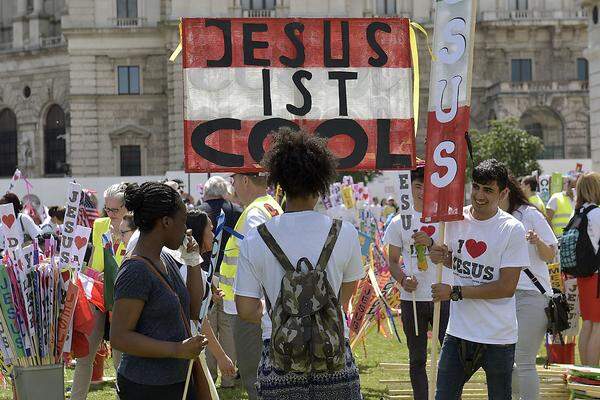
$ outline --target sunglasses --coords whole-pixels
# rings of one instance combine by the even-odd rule
[[[105,212],[110,213],[115,213],[119,212],[122,207],[117,208],[113,208],[105,207],[103,208]]]
[[[124,230],[126,231],[120,230],[120,233],[122,236],[129,232],[133,232],[135,230],[129,229],[131,230]]]

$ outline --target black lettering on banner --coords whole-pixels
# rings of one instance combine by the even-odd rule
[[[400,189],[405,190],[409,188],[408,183],[408,174],[406,173],[400,173],[399,175],[400,185]]]
[[[79,193],[78,191],[74,191],[71,194],[70,198],[69,196],[69,202],[76,202],[77,198],[78,200]]]
[[[402,224],[403,230],[408,230],[411,228],[412,224],[412,215],[408,214],[402,214],[401,217]]]
[[[463,239],[459,240],[458,241],[459,245],[457,253],[461,254],[461,250],[465,242],[465,240],[461,240]]]
[[[340,116],[348,116],[347,103],[347,99],[346,80],[355,80],[359,77],[357,72],[338,71],[331,71],[328,73],[329,79],[334,79],[338,80],[339,111]]]
[[[304,116],[309,113],[312,107],[312,98],[310,92],[306,88],[302,82],[302,78],[309,80],[312,78],[312,73],[306,70],[298,70],[293,74],[292,79],[294,83],[300,92],[303,98],[303,103],[302,107],[297,107],[291,104],[286,104],[286,109],[291,113],[298,116]]]
[[[271,116],[272,114],[271,88],[270,87],[270,69],[262,69],[263,91],[263,112],[265,116]]]
[[[241,130],[241,123],[240,119],[224,118],[217,119],[205,122],[197,126],[192,133],[191,138],[191,146],[197,154],[208,161],[221,166],[230,167],[243,167],[245,158],[241,155],[222,152],[211,147],[206,144],[206,140],[210,135],[219,130],[228,129]]]
[[[272,132],[276,131],[282,127],[288,127],[294,130],[299,130],[299,127],[294,122],[280,118],[271,118],[269,119],[263,120],[255,124],[250,133],[248,139],[248,147],[250,156],[257,162],[261,161],[265,152],[263,144],[267,136]]]
[[[11,237],[7,238],[6,239],[8,243],[8,247],[11,248],[17,247],[19,244],[18,240],[15,238],[9,238]]]
[[[304,30],[304,24],[297,22],[293,22],[288,24],[284,28],[285,34],[290,40],[294,46],[296,50],[296,57],[292,59],[285,56],[280,56],[279,61],[284,65],[288,67],[295,68],[301,67],[304,63],[305,59],[305,49],[304,45],[301,40],[294,32],[302,33]]]
[[[66,210],[66,216],[70,217],[71,218],[77,218],[77,213],[78,209],[75,207],[69,205]],[[74,199],[73,201],[75,201]]]
[[[362,127],[355,120],[337,118],[325,121],[316,128],[315,133],[322,137],[328,138],[329,139],[338,135],[349,135],[354,141],[354,148],[351,154],[344,158],[339,160],[338,169],[347,169],[355,167],[362,161],[366,154],[368,146],[368,136]]]
[[[65,250],[70,248],[71,247],[73,243],[73,239],[72,237],[63,235],[62,237],[62,241],[61,245]]]
[[[482,275],[484,266],[480,264],[474,263],[473,262],[472,277],[475,278],[479,279]]]
[[[391,34],[391,28],[388,24],[381,22],[374,22],[368,25],[366,34],[367,36],[367,41],[369,45],[377,54],[378,58],[370,57],[368,61],[371,66],[376,67],[382,67],[388,62],[388,57],[386,53],[379,44],[376,39],[376,35],[377,31],[383,31]]]
[[[400,197],[400,206],[402,210],[407,210],[410,208],[409,195],[407,194],[402,194]]]
[[[268,42],[262,41],[255,41],[251,38],[254,32],[267,32],[268,28],[267,24],[261,23],[243,23],[243,41],[244,63],[245,65],[264,66],[270,66],[270,59],[259,59],[254,57],[254,49],[265,49],[269,47]]]
[[[72,221],[66,221],[64,224],[64,229],[63,233],[67,233],[69,234],[74,232],[74,228],[73,223]],[[68,246],[66,246],[66,248],[70,247],[70,245]],[[63,237],[65,237],[64,234]]]
[[[377,119],[377,138],[376,161],[376,169],[388,169],[401,166],[411,166],[411,155],[395,154],[391,154],[390,149],[390,139],[391,121],[388,119]]]
[[[332,59],[331,42],[332,42],[331,35],[331,21],[325,19],[324,24],[324,67],[350,67],[350,59],[349,26],[348,21],[341,21],[342,41],[341,39],[342,49],[342,59]],[[338,40],[335,41],[337,44]]]
[[[213,26],[222,30],[223,33],[224,53],[222,58],[218,60],[207,60],[207,66],[212,68],[217,67],[230,67],[232,64],[232,51],[231,20],[207,19],[204,26],[209,27]]]
[[[494,268],[490,267],[492,266],[487,266],[486,268],[485,266],[483,280],[486,280],[491,281],[493,278]]]

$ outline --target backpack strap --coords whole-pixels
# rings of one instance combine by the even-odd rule
[[[536,287],[541,293],[542,295],[546,295],[546,291],[539,281],[531,271],[527,268],[526,268],[522,270],[529,278]]]
[[[271,252],[275,257],[281,265],[283,269],[289,272],[295,272],[295,269],[285,254],[272,235],[267,229],[264,223],[257,227],[258,232],[265,243]]]
[[[324,271],[330,258],[339,235],[342,225],[342,221],[338,219],[334,219],[326,240],[326,241],[316,265],[316,270]]]

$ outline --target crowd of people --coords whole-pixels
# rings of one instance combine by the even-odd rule
[[[251,399],[361,399],[359,373],[350,348],[346,314],[360,280],[365,276],[354,212],[348,212],[343,205],[325,213],[314,211],[337,177],[336,160],[321,138],[281,128],[261,163],[265,173],[235,173],[228,180],[218,175],[207,179],[199,206],[174,181],[111,185],[103,194],[103,214],[93,222],[92,238],[86,257],[87,267],[103,273],[105,236],[110,234],[115,261],[119,264],[112,313],[94,309],[94,329],[88,337],[89,353],[76,360],[71,399],[79,400],[87,398],[96,351],[104,340],[110,340],[119,398],[124,399],[181,399],[187,390],[188,398],[206,399],[210,384],[205,375],[194,373],[189,391],[187,387],[189,360],[197,358],[206,347],[207,366],[213,381],[221,375],[220,388],[243,387]],[[406,230],[394,198],[380,201],[374,197],[367,206],[386,229],[383,237],[391,274],[399,286],[401,318],[409,354],[411,386],[416,400],[428,399],[427,333],[434,319],[434,302],[441,302],[439,341],[442,347],[438,368],[436,399],[459,399],[464,385],[480,367],[486,372],[489,399],[539,399],[539,378],[536,371],[536,357],[548,325],[545,309],[553,291],[547,264],[556,260],[560,239],[572,218],[585,214],[589,239],[598,254],[600,239],[600,174],[591,172],[566,180],[564,191],[554,194],[546,204],[540,199],[535,175],[516,180],[503,163],[487,159],[473,169],[470,199],[462,221],[423,224],[424,164],[411,171],[412,229]],[[600,356],[600,307],[598,274],[577,278],[582,322],[578,351],[583,365],[598,366]],[[55,205],[33,216],[12,192],[1,197],[0,204],[13,204],[25,243],[60,233],[66,209]],[[212,307],[201,325],[196,324],[208,289],[212,296]],[[284,207],[268,192],[270,187],[279,187],[285,196]],[[442,283],[436,279],[436,264],[444,264]],[[419,263],[419,251],[425,251],[427,264]]]

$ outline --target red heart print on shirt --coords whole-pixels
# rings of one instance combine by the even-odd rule
[[[436,230],[435,226],[422,226],[419,230],[425,233],[430,237],[432,237],[434,234]]]
[[[15,221],[15,216],[13,215],[6,215],[2,216],[2,223],[7,226],[8,229],[12,229],[11,228]]]
[[[478,241],[471,239],[470,239],[466,241],[465,245],[468,252],[471,256],[472,258],[476,258],[484,254],[487,249],[487,247],[486,243],[482,241]]]
[[[81,236],[77,236],[75,239],[75,244],[77,248],[77,249],[81,249],[82,247],[86,246],[87,242],[87,240],[86,238]]]

